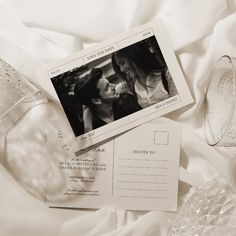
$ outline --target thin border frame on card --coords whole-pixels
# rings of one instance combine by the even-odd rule
[[[79,144],[78,149],[81,150],[119,134],[155,118],[166,114],[172,111],[176,110],[193,102],[192,97],[184,77],[173,50],[162,22],[158,20],[138,27],[126,33],[107,40],[98,44],[95,46],[81,51],[57,62],[52,63],[38,70],[37,73],[42,82],[41,87],[48,92],[55,101],[62,105],[53,85],[51,81],[54,78],[75,69],[89,64],[89,63],[93,64],[95,61],[107,56],[126,47],[146,39],[150,37],[155,36],[157,42],[168,69],[172,77],[173,82],[178,92],[175,96],[170,97],[160,102],[154,104],[108,124],[81,135],[75,135]]]

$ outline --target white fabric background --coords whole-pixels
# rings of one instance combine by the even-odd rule
[[[236,0],[230,0],[138,0],[40,0],[0,0],[0,57],[24,74],[37,85],[37,79],[33,70],[45,63],[70,54],[77,50],[87,47],[109,37],[128,30],[133,27],[157,18],[161,18],[167,29],[177,57],[196,103],[169,114],[167,117],[181,123],[183,128],[181,147],[181,169],[186,169],[187,171],[180,172],[180,178],[189,178],[189,182],[196,183],[206,182],[218,173],[222,174],[232,182],[236,183],[234,172],[236,152],[234,148],[214,148],[207,145],[203,135],[203,101],[211,67],[219,56],[226,54],[236,57]],[[49,209],[46,204],[29,195],[11,176],[0,164],[0,236],[56,236],[94,236],[99,235],[112,236],[116,235],[123,236],[149,236],[166,235],[166,229],[174,214],[170,213],[131,211],[107,209],[93,210],[83,210]],[[186,191],[187,185],[180,181],[179,194],[183,195]]]

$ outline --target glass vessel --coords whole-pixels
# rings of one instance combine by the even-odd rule
[[[194,188],[192,192],[185,197],[185,201],[181,208],[178,211],[175,219],[171,223],[168,229],[167,236],[220,236],[224,235],[231,236],[236,236],[236,193],[234,189],[223,179],[220,177],[218,177],[201,186]]]
[[[47,132],[56,128],[52,120],[52,111],[49,103],[46,98],[39,89],[38,89],[23,76],[7,63],[0,59],[0,145],[0,162],[5,168],[15,179],[25,189],[30,193],[40,199],[45,201],[48,190],[53,191],[58,184],[54,184],[60,178],[54,178],[61,175],[60,174],[50,161],[47,154]]]
[[[212,71],[211,77],[209,83],[205,100],[205,108],[204,129],[205,137],[208,144],[214,146],[214,145],[225,146],[236,146],[236,87],[235,64],[235,58],[225,55],[218,59]]]

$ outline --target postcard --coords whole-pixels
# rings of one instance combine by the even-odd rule
[[[79,153],[79,155],[71,154],[66,158],[64,154],[60,155],[58,151],[53,150],[56,145],[49,145],[50,159],[56,161],[57,171],[59,172],[57,180],[53,180],[54,184],[50,190],[47,198],[49,206],[54,207],[85,208],[102,208],[107,207],[117,209],[148,210],[171,211],[176,211],[177,203],[178,182],[180,139],[180,125],[173,122],[165,122],[163,123],[158,120],[152,123],[145,123],[99,146],[95,146],[85,153]],[[51,136],[53,142],[60,143],[56,139]]]
[[[40,87],[46,90],[54,100],[58,101],[65,113],[81,150],[107,139],[126,131],[148,121],[180,108],[193,102],[193,100],[180,67],[173,51],[166,32],[161,22],[157,20],[134,29],[126,33],[100,43],[93,47],[81,51],[57,62],[48,65],[42,68],[38,71]]]

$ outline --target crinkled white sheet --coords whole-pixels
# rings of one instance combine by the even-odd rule
[[[184,195],[189,186],[184,181],[194,184],[204,183],[219,173],[229,179],[232,183],[236,183],[234,174],[236,170],[235,166],[236,152],[234,148],[214,148],[207,145],[203,135],[203,100],[211,68],[218,57],[225,54],[236,56],[236,0],[230,0],[113,0],[8,0],[0,0],[0,57],[20,71],[37,84],[38,83],[33,69],[55,59],[64,57],[77,50],[87,47],[111,36],[124,32],[133,27],[158,18],[162,19],[167,29],[177,57],[195,101],[194,104],[174,112],[166,117],[181,123],[183,127],[181,149],[181,164],[179,194]],[[123,236],[149,236],[166,235],[166,228],[173,217],[174,213],[147,212],[106,209],[94,210],[83,210],[49,209],[47,205],[28,194],[11,176],[0,164],[0,236],[56,236],[94,236],[101,235],[112,236],[116,235]]]

